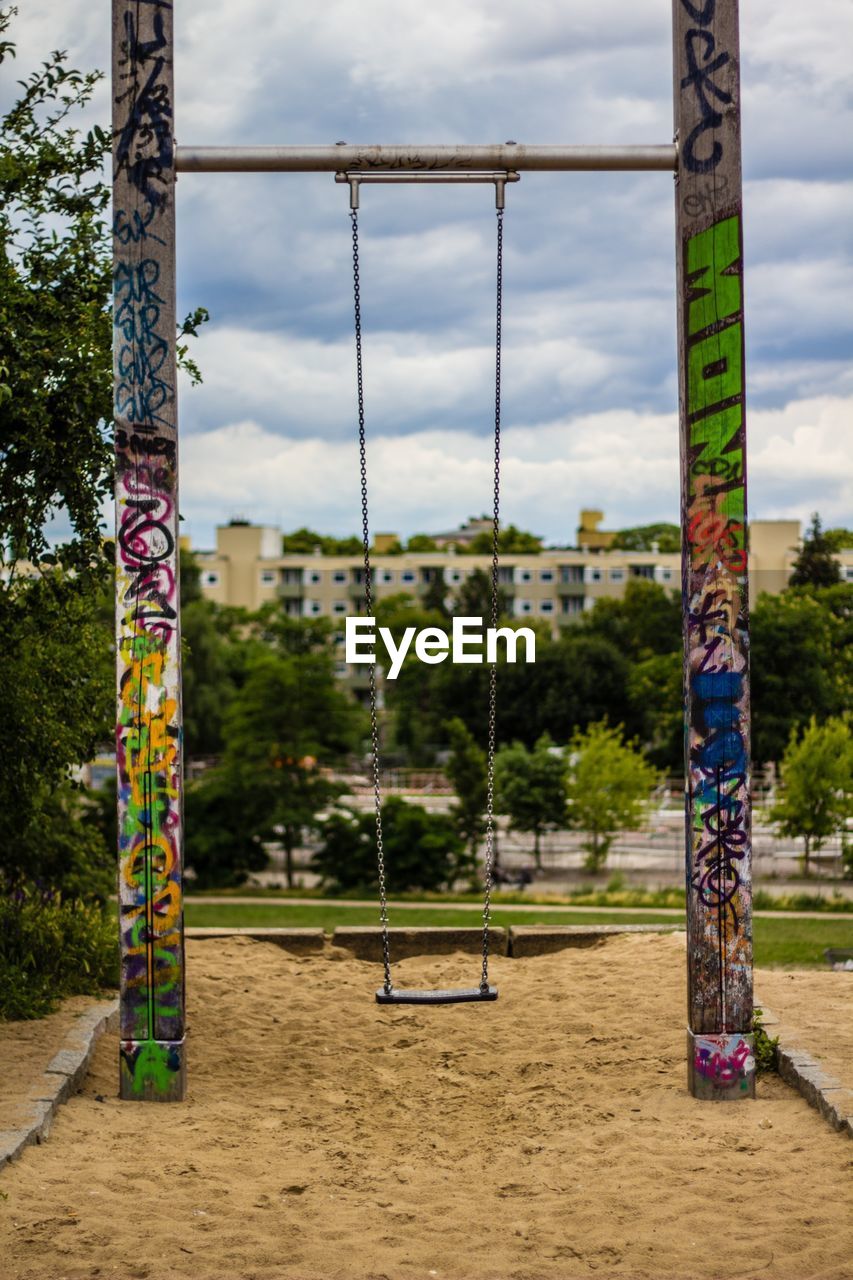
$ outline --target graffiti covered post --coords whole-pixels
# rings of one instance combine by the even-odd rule
[[[694,1096],[721,1100],[753,1096],[752,977],[748,622],[746,516],[738,0],[673,0],[675,122],[679,154],[676,200],[681,468],[682,572],[684,627],[689,1086]]]
[[[177,442],[175,333],[172,5],[166,0],[113,0],[114,332],[116,499],[117,747],[121,961],[120,1093],[123,1099],[166,1101],[182,1099],[185,1087],[182,885],[182,774],[177,521]]]

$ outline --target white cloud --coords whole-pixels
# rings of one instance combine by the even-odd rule
[[[507,429],[502,438],[503,517],[557,541],[571,540],[581,506],[602,507],[610,527],[659,519],[678,520],[678,440],[675,416],[615,411]],[[289,528],[303,524],[339,534],[356,531],[359,521],[359,476],[355,436],[345,444],[283,437],[245,420],[186,438],[182,448],[182,509],[190,515],[189,529],[196,542],[211,543],[213,525],[239,513]],[[751,513],[757,518],[798,517],[804,521],[817,508],[828,524],[850,523],[853,512],[853,470],[850,465],[851,398],[821,397],[750,415],[748,457]],[[492,464],[490,437],[429,429],[402,437],[385,435],[369,437],[368,452],[372,528],[403,533],[444,528],[490,507]]]

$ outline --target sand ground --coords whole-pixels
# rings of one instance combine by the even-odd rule
[[[494,1005],[378,1008],[372,1001],[376,968],[342,955],[300,959],[250,940],[189,943],[190,1090],[187,1103],[161,1107],[116,1100],[117,1050],[111,1036],[102,1040],[84,1090],[60,1111],[48,1144],[30,1149],[0,1176],[0,1272],[5,1280],[72,1280],[115,1276],[169,1280],[517,1280],[624,1276],[637,1280],[849,1280],[853,1275],[853,1145],[776,1078],[760,1083],[756,1103],[698,1104],[684,1091],[684,942],[678,937],[622,936],[588,950],[492,964],[502,994]],[[801,1020],[820,1021],[819,1003],[828,995],[852,1036],[853,974],[774,975],[797,992]],[[472,956],[409,959],[398,966],[399,985],[469,985],[477,977]],[[788,1025],[779,995],[757,974],[757,989]]]

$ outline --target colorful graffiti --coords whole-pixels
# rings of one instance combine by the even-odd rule
[[[708,947],[719,959],[709,998],[716,1007],[717,1029],[725,1031],[732,1013],[729,988],[732,967],[750,964],[748,677],[743,349],[740,215],[731,213],[686,240],[683,263],[685,376],[688,449],[684,503],[688,700],[688,760],[691,815],[689,874],[696,901],[704,910]]]
[[[117,761],[119,797],[119,889],[121,928],[121,1093],[124,1098],[171,1100],[184,1094],[184,985],[182,899],[182,780],[179,609],[177,573],[177,453],[175,383],[173,150],[171,134],[171,6],[159,0],[141,7],[130,0],[114,0],[114,278],[116,473]]]
[[[743,310],[738,0],[675,0],[675,123],[680,158],[676,194],[679,281],[682,503],[682,573],[685,647],[686,863],[688,894],[688,1014],[692,1036],[740,1035],[747,1043],[752,1020],[751,844],[745,402]],[[696,1063],[691,1056],[691,1087],[697,1096],[716,1097],[722,1076],[709,1093],[706,1059]],[[726,1096],[752,1096],[753,1076],[747,1069],[748,1088]]]
[[[755,1071],[755,1064],[753,1039],[751,1035],[732,1034],[728,1035],[693,1037],[691,1047],[691,1063],[695,1095],[720,1099],[734,1099],[747,1095],[751,1089]]]

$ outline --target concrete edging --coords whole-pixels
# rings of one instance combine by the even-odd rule
[[[393,927],[388,930],[392,960],[421,955],[447,954],[456,951],[474,954],[481,954],[484,929],[460,927]],[[358,959],[377,961],[382,959],[382,930],[374,926],[339,927],[334,930],[332,941],[333,946],[346,949]],[[508,933],[505,928],[489,927],[489,946],[492,954],[507,956],[508,952]]]
[[[825,1072],[819,1061],[804,1051],[784,1042],[778,1030],[780,1023],[779,1017],[756,996],[755,1005],[763,1011],[762,1024],[770,1037],[776,1033],[780,1039],[777,1049],[777,1068],[780,1078],[799,1093],[837,1132],[846,1132],[847,1136],[853,1138],[853,1089],[848,1088],[834,1077]]]
[[[652,924],[592,924],[567,926],[547,925],[511,926],[509,932],[509,955],[514,958],[542,955],[573,947],[589,947],[604,939],[621,934],[669,934],[684,931],[684,925]]]
[[[194,926],[185,928],[184,932],[187,939],[194,940],[212,940],[236,937],[245,937],[256,941],[271,942],[286,950],[304,954],[323,951],[326,944],[326,936],[322,928],[241,927],[216,927]]]
[[[94,1049],[102,1034],[107,1030],[117,1030],[119,1003],[117,997],[107,1001],[100,1001],[76,1019],[66,1036],[62,1047],[53,1057],[36,1085],[29,1114],[23,1124],[16,1128],[0,1131],[0,1170],[18,1156],[26,1147],[45,1141],[48,1137],[58,1108],[80,1089],[86,1076]]]

